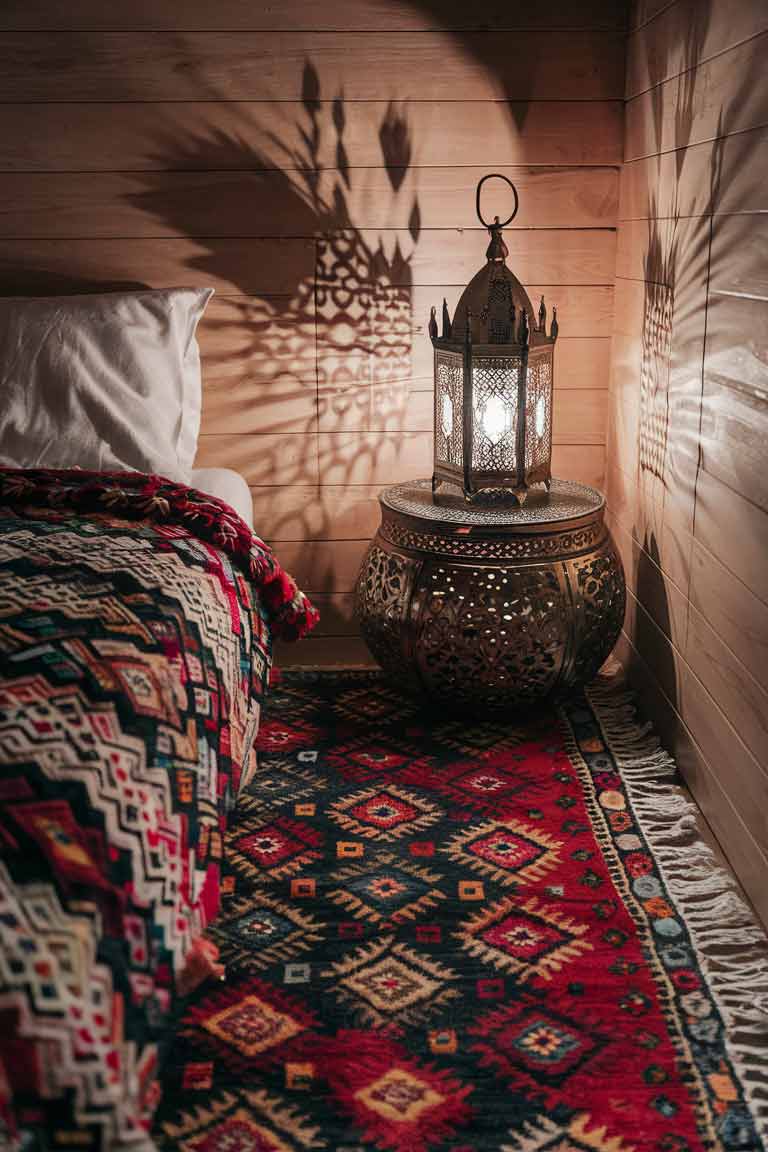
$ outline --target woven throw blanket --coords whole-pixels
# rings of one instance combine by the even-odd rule
[[[96,1149],[143,1145],[157,1100],[159,1047],[174,997],[174,982],[194,941],[218,911],[222,840],[230,808],[255,767],[254,745],[274,634],[294,638],[310,629],[318,615],[269,550],[225,504],[156,476],[1,470],[0,478],[0,1147],[42,1132],[51,1146]]]

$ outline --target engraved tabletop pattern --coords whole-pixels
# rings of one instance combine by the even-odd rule
[[[517,527],[522,531],[531,526],[552,525],[584,517],[603,509],[605,499],[598,490],[576,482],[553,479],[549,493],[535,489],[530,491],[522,509],[513,504],[508,495],[495,498],[487,496],[481,501],[467,503],[459,489],[442,484],[433,499],[430,480],[422,479],[390,487],[383,492],[380,498],[385,510],[420,518],[435,523],[439,522],[451,525],[481,526],[493,529],[512,531]]]

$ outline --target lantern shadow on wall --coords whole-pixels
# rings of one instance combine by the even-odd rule
[[[754,242],[753,215],[740,209],[752,204],[761,174],[754,154],[755,136],[743,127],[760,121],[761,77],[758,64],[730,73],[716,123],[707,124],[712,102],[702,99],[702,82],[709,84],[708,69],[697,66],[706,55],[713,5],[702,0],[696,6],[678,58],[679,43],[655,41],[656,47],[641,63],[648,76],[642,160],[636,161],[648,199],[642,215],[647,219],[643,253],[639,398],[632,526],[632,581],[639,605],[633,625],[634,646],[660,682],[673,708],[678,704],[678,653],[685,653],[688,611],[672,613],[668,585],[674,580],[678,604],[689,599],[698,488],[703,470],[717,476],[717,460],[729,453],[749,477],[750,499],[764,453],[762,448],[750,458],[744,435],[758,436],[753,423],[741,430],[735,418],[743,385],[740,370],[745,333],[732,325],[733,314],[726,308],[720,321],[721,300],[714,284],[749,282],[763,254]],[[718,362],[727,372],[715,379],[712,346],[720,348]],[[673,643],[660,642],[660,632]]]
[[[190,237],[201,251],[186,262],[207,280],[222,283],[206,317],[204,432],[237,434],[228,463],[245,474],[252,486],[279,484],[279,488],[317,488],[320,483],[343,487],[374,471],[385,446],[380,437],[354,434],[401,429],[409,392],[413,328],[411,256],[421,231],[418,198],[406,183],[412,146],[406,116],[391,102],[376,129],[391,198],[411,196],[407,231],[361,229],[353,219],[353,200],[362,201],[367,170],[352,167],[346,144],[346,110],[343,91],[325,101],[316,67],[308,59],[302,75],[302,119],[279,136],[271,126],[247,121],[241,128],[169,145],[168,151],[153,158],[156,168],[231,173],[213,214],[205,215],[198,186],[169,199],[166,187],[146,176],[147,189],[134,194],[131,201],[174,233]],[[270,535],[284,539],[329,538],[331,517],[318,500],[306,499],[272,515]],[[252,269],[232,241],[243,236],[245,217],[251,239],[278,234],[269,247],[279,265],[267,272]],[[223,234],[210,237],[205,224],[212,219]],[[266,141],[262,150],[244,143],[256,136]],[[406,235],[410,247],[403,251],[400,235]]]

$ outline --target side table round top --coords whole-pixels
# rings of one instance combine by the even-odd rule
[[[442,486],[433,496],[430,479],[420,479],[386,488],[380,495],[380,501],[385,512],[426,522],[423,529],[455,532],[464,529],[472,532],[510,534],[549,531],[575,526],[575,522],[593,518],[604,508],[604,497],[597,489],[572,481],[553,479],[549,493],[535,488],[529,492],[524,505],[520,508],[508,498],[495,500],[486,498],[481,502],[467,502],[459,491]]]

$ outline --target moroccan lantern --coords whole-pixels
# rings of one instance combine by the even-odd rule
[[[433,494],[444,481],[461,487],[467,501],[489,492],[511,492],[521,506],[530,488],[542,484],[548,492],[551,479],[553,357],[558,328],[555,308],[548,334],[546,328],[547,314],[543,296],[536,316],[526,290],[505,264],[508,253],[501,230],[515,218],[519,202],[515,186],[504,176],[489,173],[477,184],[476,213],[490,235],[486,262],[464,290],[451,321],[444,299],[440,334],[434,306],[431,311],[429,330],[434,349],[434,451]],[[497,215],[490,226],[482,217],[479,198],[483,184],[494,176],[506,181],[514,194],[514,210],[502,224]]]

